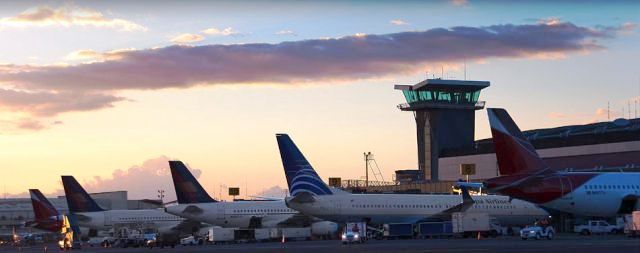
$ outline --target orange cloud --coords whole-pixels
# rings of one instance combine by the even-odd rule
[[[201,35],[197,34],[183,33],[185,34],[181,34],[172,38],[171,41],[172,42],[179,44],[186,44],[200,41],[204,40],[204,37]]]
[[[232,36],[243,35],[240,32],[230,27],[225,28],[223,29],[219,29],[214,27],[203,30],[202,33],[203,33],[207,35],[214,36]]]
[[[136,31],[147,31],[146,27],[130,21],[114,18],[111,19],[104,16],[101,12],[87,8],[79,8],[71,6],[62,7],[55,9],[45,6],[42,6],[31,9],[29,9],[15,16],[2,18],[0,20],[0,27],[21,27],[38,26],[42,27],[47,26],[61,26],[65,27],[76,26],[89,26],[109,28],[127,32]]]

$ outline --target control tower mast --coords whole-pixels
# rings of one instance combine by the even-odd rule
[[[484,109],[484,101],[478,101],[482,89],[491,85],[489,81],[448,80],[440,79],[428,79],[413,85],[395,85],[394,89],[402,91],[408,103],[397,105],[400,110],[414,112],[417,130],[418,158],[418,165],[423,181],[438,181],[438,159],[442,150],[473,147],[475,138],[474,130],[475,124],[475,110]]]

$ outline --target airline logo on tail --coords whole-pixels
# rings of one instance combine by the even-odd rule
[[[87,212],[95,212],[104,211],[90,196],[85,190],[77,181],[73,176],[62,176],[62,180],[69,209],[70,213]]]
[[[59,214],[55,208],[38,189],[29,189],[30,194],[33,208],[36,220],[48,220],[52,218],[56,218]]]
[[[178,201],[178,203],[182,204],[195,203],[207,203],[218,202],[209,196],[209,195],[199,183],[185,165],[180,161],[169,161],[170,168]]]
[[[304,192],[314,195],[329,195],[333,193],[331,191],[318,175],[295,144],[287,134],[276,134],[276,136],[285,173],[290,193],[293,197]]]
[[[537,153],[533,145],[529,142],[509,115],[506,110],[498,108],[487,108],[495,150],[501,176],[507,175],[527,173],[531,173],[542,170],[547,168],[547,166]]]

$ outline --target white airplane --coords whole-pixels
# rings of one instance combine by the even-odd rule
[[[160,209],[128,210],[105,210],[98,205],[82,187],[73,176],[62,176],[63,185],[70,213],[80,227],[86,227],[100,231],[110,230],[115,225],[129,225],[150,224],[156,229],[160,235],[176,237],[182,234],[189,234],[193,231],[197,231],[202,225],[198,222],[190,221],[186,219],[173,215],[167,213]]]
[[[450,220],[453,212],[487,213],[496,218],[502,225],[511,226],[529,224],[540,218],[548,217],[548,213],[544,210],[531,203],[515,199],[511,201],[507,196],[484,195],[471,197],[466,190],[463,190],[463,198],[457,195],[394,194],[352,194],[336,189],[330,189],[321,179],[288,135],[284,134],[276,134],[277,139],[288,185],[292,197],[287,197],[286,202],[288,206],[301,212],[301,213],[336,222],[352,222],[363,221],[372,224],[399,223],[415,223],[430,220]]]
[[[337,224],[330,222],[321,221],[319,219],[300,214],[298,211],[288,208],[283,200],[247,201],[243,201],[223,202],[214,200],[204,189],[184,164],[180,161],[169,161],[171,171],[177,197],[178,204],[173,206],[168,206],[165,208],[166,212],[196,221],[207,223],[215,226],[245,228],[303,227],[311,226],[314,233],[326,234],[326,231],[337,231]]]
[[[589,216],[610,217],[640,209],[640,173],[634,172],[567,172],[551,170],[537,153],[534,147],[524,136],[506,110],[498,108],[487,108],[498,163],[501,176],[486,180],[482,185],[490,191],[530,201],[545,207],[579,215]]]

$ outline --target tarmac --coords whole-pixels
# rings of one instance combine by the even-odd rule
[[[517,237],[503,237],[478,240],[474,239],[424,239],[402,240],[370,240],[363,244],[357,244],[343,245],[339,240],[319,241],[298,241],[283,243],[276,242],[231,244],[223,245],[181,246],[174,248],[155,248],[151,249],[145,248],[115,248],[85,247],[80,250],[74,250],[70,252],[123,253],[152,252],[260,252],[266,253],[270,252],[285,253],[290,252],[317,253],[325,253],[382,252],[386,253],[399,252],[414,252],[418,253],[445,252],[536,252],[551,253],[555,252],[568,253],[574,252],[585,253],[606,253],[610,252],[633,253],[640,253],[640,238],[630,238],[620,235],[596,236],[558,235],[554,240],[522,240]],[[6,246],[0,247],[0,252],[22,252],[27,253],[34,252],[45,252],[43,245],[20,248]],[[48,249],[48,253],[60,252],[52,243]]]

